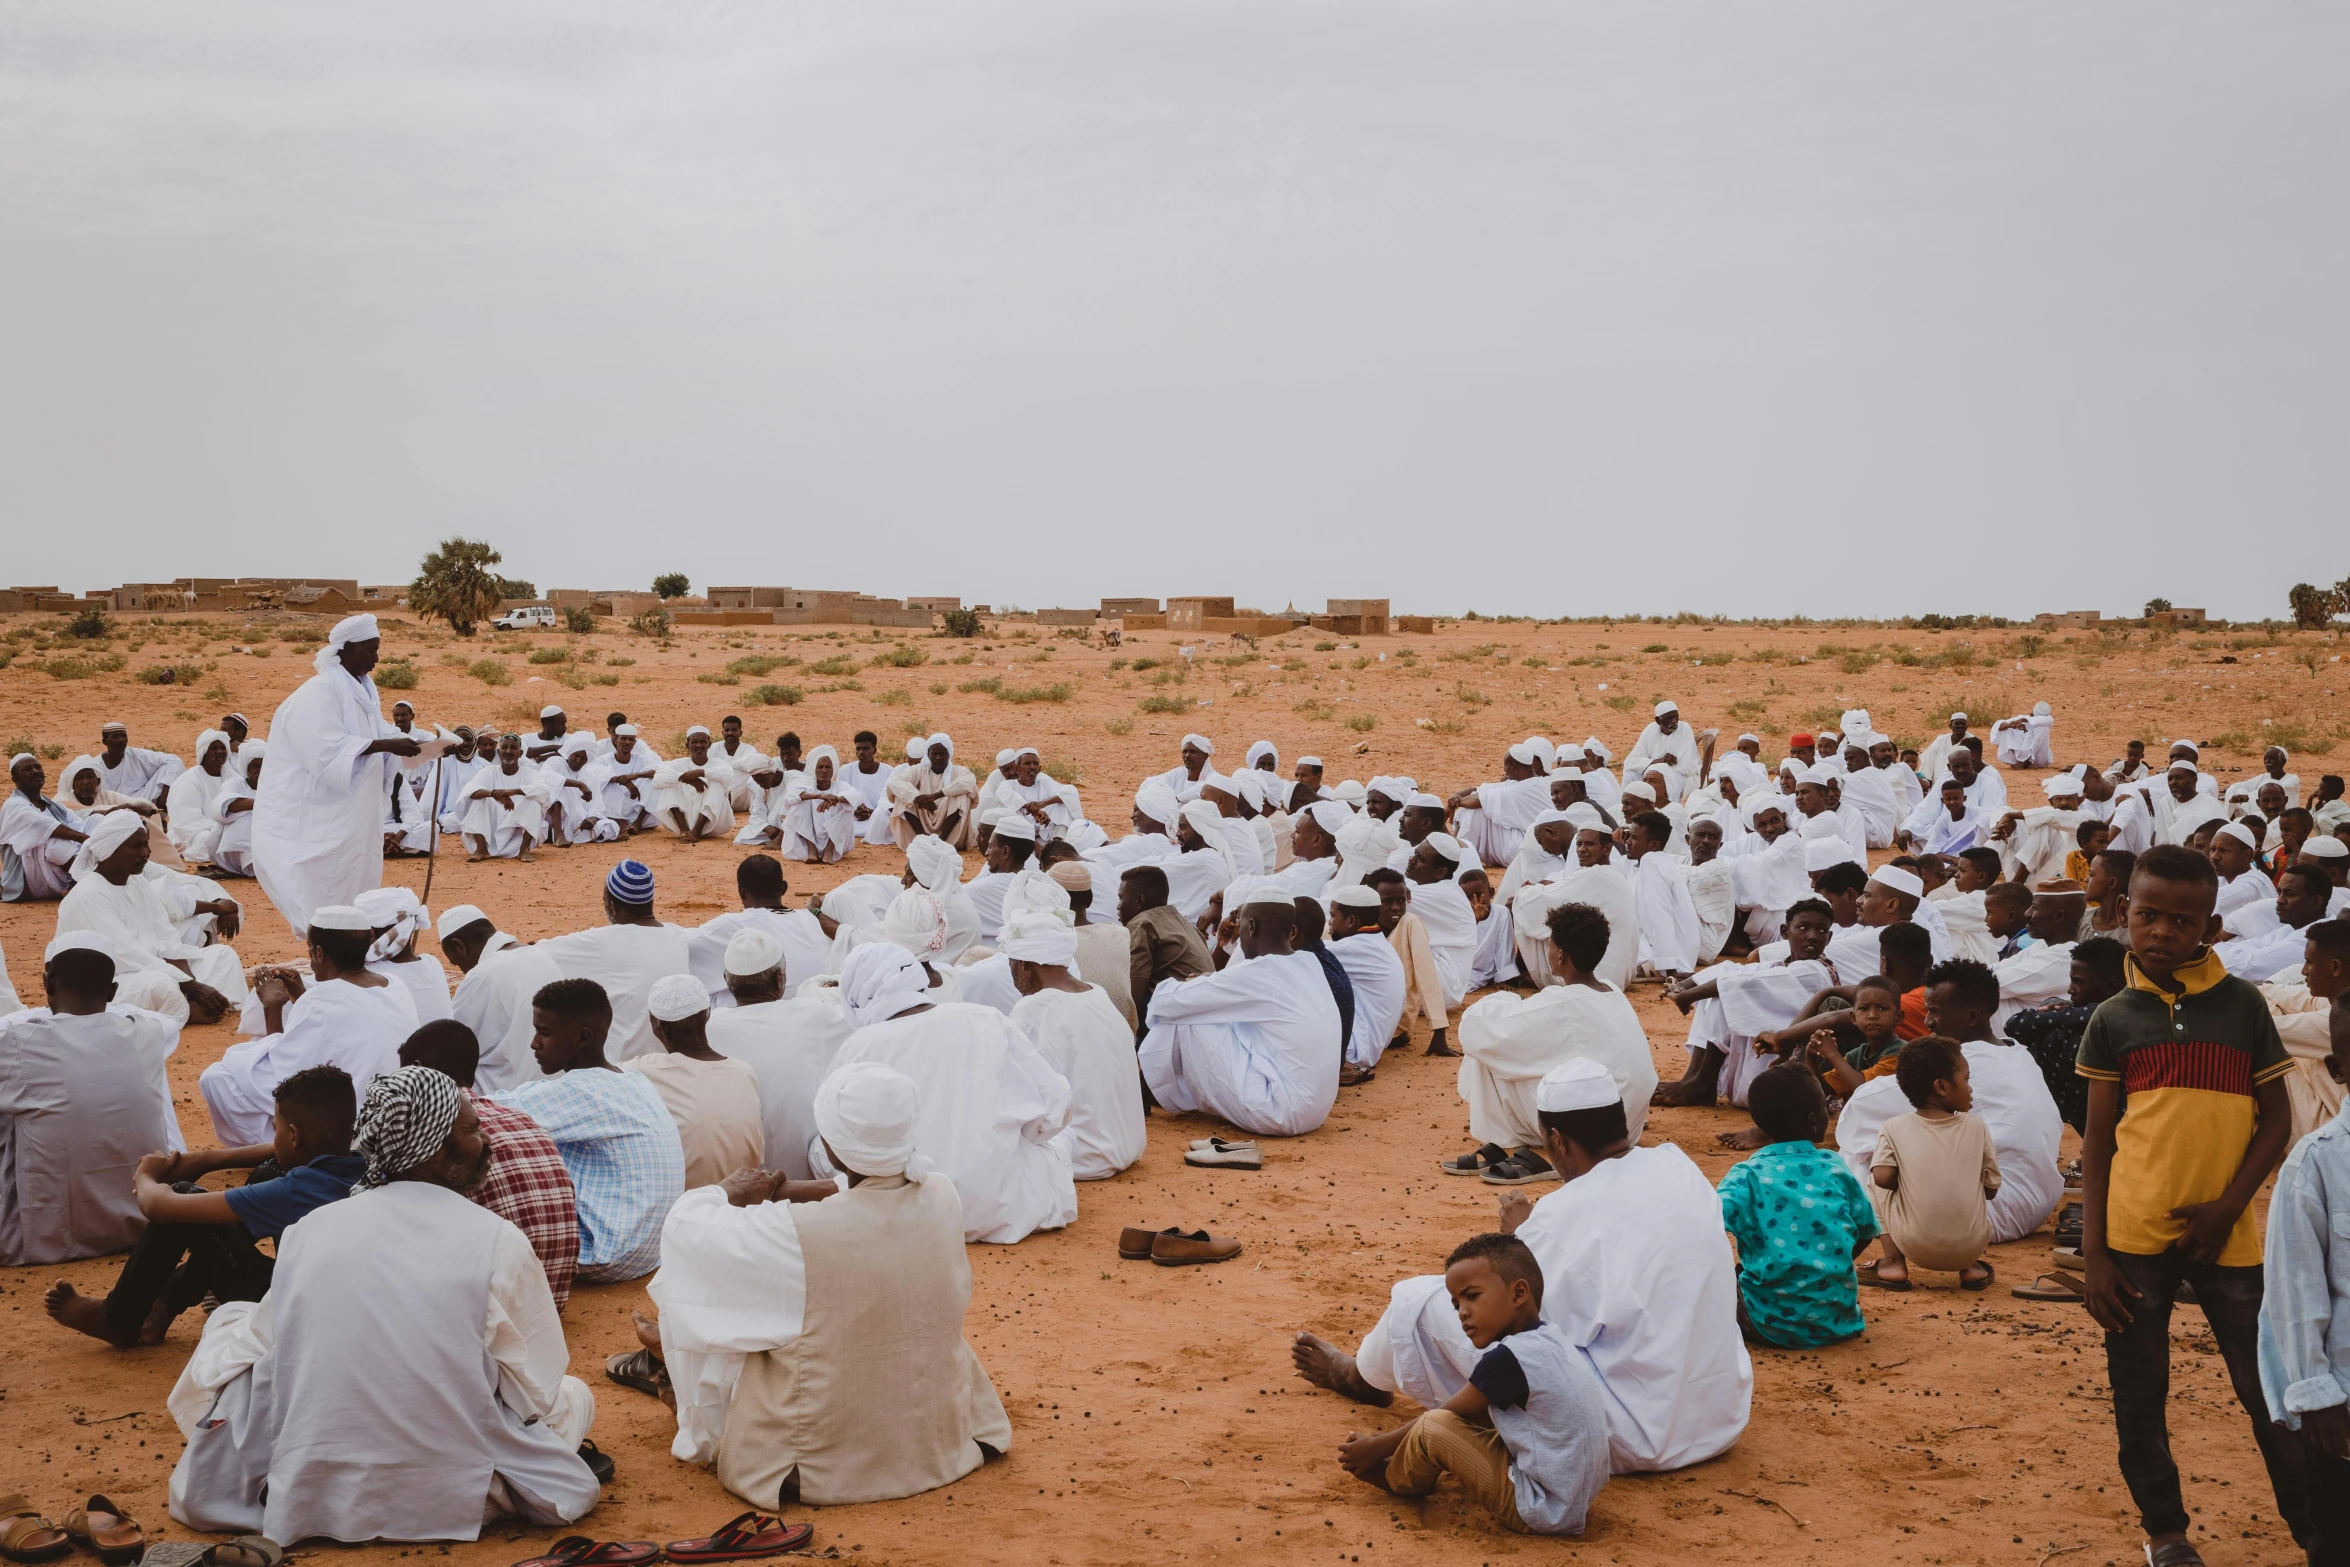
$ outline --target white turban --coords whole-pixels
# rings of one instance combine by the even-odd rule
[[[1335,798],[1352,810],[1361,811],[1367,798],[1367,789],[1360,780],[1346,779],[1335,785],[1332,791]]]
[[[648,992],[648,1010],[652,1018],[665,1022],[678,1022],[709,1010],[710,1004],[708,992],[702,983],[689,974],[672,974],[655,981]]]
[[[845,959],[839,983],[841,999],[851,1028],[861,1028],[889,1020],[927,1000],[928,978],[920,961],[906,948],[884,939],[856,947]]]
[[[1312,819],[1319,828],[1335,840],[1338,835],[1352,819],[1352,813],[1344,806],[1336,801],[1318,800],[1309,805],[1302,814]]]
[[[1600,738],[1595,735],[1586,737],[1581,749],[1586,760],[1596,756],[1603,765],[1612,762],[1614,753]]]
[[[1180,813],[1181,822],[1190,825],[1212,850],[1222,857],[1228,870],[1232,869],[1231,853],[1223,832],[1223,819],[1215,806],[1204,801],[1194,800],[1183,807]]]
[[[946,750],[950,766],[953,762],[954,744],[950,735],[942,731],[928,736],[923,748],[925,753],[932,746],[942,747]]]
[[[1270,802],[1269,786],[1276,789],[1278,784],[1270,784],[1270,775],[1254,767],[1244,769],[1230,779],[1222,781],[1229,791],[1259,811],[1264,810]]]
[[[430,912],[407,887],[390,886],[371,889],[359,895],[355,904],[368,918],[371,929],[384,929],[385,933],[369,948],[370,961],[384,961],[407,946],[417,935],[431,924]]]
[[[1021,752],[1015,749],[1007,748],[998,751],[995,760],[996,765],[999,769],[1011,766],[1017,759]]]
[[[1077,935],[1065,911],[1058,913],[1045,909],[1025,909],[1007,915],[998,949],[1006,959],[1065,967],[1073,965],[1077,954]]]
[[[1540,754],[1530,743],[1522,741],[1509,747],[1507,754],[1509,758],[1523,766],[1532,766],[1536,764]]]
[[[1212,756],[1215,749],[1213,741],[1206,736],[1195,733],[1188,733],[1183,737],[1182,746],[1186,748],[1197,748],[1205,754]]]
[[[1136,793],[1134,807],[1137,812],[1171,831],[1180,814],[1182,805],[1172,790],[1164,782],[1154,778],[1142,784]]]
[[[560,754],[566,760],[590,755],[592,751],[591,740],[584,734],[575,734],[567,736]]]
[[[2062,772],[2042,780],[2042,785],[2047,796],[2052,799],[2070,796],[2083,796],[2084,786],[2080,778],[2072,772]]]
[[[473,924],[490,918],[477,906],[467,903],[448,908],[440,915],[435,929],[437,937],[443,941]]]
[[[723,955],[723,973],[729,976],[745,977],[763,974],[778,968],[784,961],[784,952],[776,938],[764,929],[753,927],[737,931],[730,939]]]
[[[2035,703],[2032,710],[2032,715],[2041,717],[2052,716],[2052,707],[2048,702],[2043,700]]]
[[[920,1089],[912,1079],[880,1062],[856,1061],[834,1069],[819,1086],[813,1103],[813,1117],[820,1135],[837,1162],[856,1174],[867,1177],[905,1176],[909,1181],[920,1181],[924,1172],[914,1153],[914,1138],[920,1111]]]
[[[194,747],[194,764],[200,768],[204,757],[210,746],[216,742],[233,751],[233,747],[225,731],[214,729],[207,729],[200,732]]]
[[[943,955],[946,938],[946,917],[939,898],[920,886],[901,891],[889,904],[880,923],[862,929],[857,933],[867,944],[892,944],[925,961]]]
[[[104,768],[97,757],[85,754],[76,758],[62,769],[58,777],[58,788],[61,793],[70,793],[75,778],[85,771],[95,774],[99,778],[100,788],[104,788]]]
[[[919,763],[925,755],[926,745],[922,736],[912,736],[905,741],[904,749],[909,762]]]
[[[1569,743],[1556,749],[1554,765],[1569,762],[1581,763],[1585,758],[1585,752],[1582,746]]]
[[[1643,781],[1636,780],[1622,785],[1620,793],[1624,799],[1635,799],[1652,805],[1657,803],[1655,792]]]
[[[342,649],[350,643],[381,638],[376,616],[371,613],[361,613],[343,619],[332,628],[326,644],[314,658],[314,668],[319,674],[340,666],[339,655]]]
[[[1384,862],[1397,843],[1391,827],[1365,814],[1350,819],[1336,836],[1338,854],[1341,862],[1352,873],[1359,869],[1365,874],[1377,866],[1365,862]]]
[[[1388,775],[1375,775],[1366,785],[1366,794],[1375,793],[1399,803],[1407,799],[1412,791],[1411,781]]]
[[[1750,792],[1741,787],[1740,811],[1745,824],[1750,828],[1754,826],[1758,816],[1766,811],[1777,811],[1784,815],[1791,813],[1792,803],[1788,798],[1780,794],[1758,790]]]
[[[1251,744],[1246,754],[1247,765],[1251,768],[1255,768],[1260,760],[1270,756],[1278,766],[1279,756],[1277,747],[1269,740],[1261,739]]]
[[[1536,1093],[1536,1112],[1557,1114],[1602,1108],[1622,1104],[1622,1095],[1610,1071],[1589,1057],[1576,1057],[1551,1070],[1538,1083]]]
[[[87,839],[79,848],[72,865],[72,873],[77,882],[96,874],[96,867],[132,838],[145,832],[145,820],[136,813],[126,809],[106,813],[95,818]]]
[[[947,889],[959,883],[962,869],[961,855],[953,847],[937,837],[925,835],[914,837],[906,851],[909,868],[913,871],[919,885],[941,897],[947,896]]]

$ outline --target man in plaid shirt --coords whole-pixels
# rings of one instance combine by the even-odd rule
[[[574,1185],[553,1141],[530,1116],[475,1094],[472,1099],[489,1158],[482,1177],[463,1195],[507,1219],[523,1232],[541,1263],[558,1311],[567,1303],[578,1262],[580,1239]],[[401,1065],[425,1065],[444,1073],[472,1095],[480,1046],[471,1028],[450,1018],[425,1024],[400,1048]]]

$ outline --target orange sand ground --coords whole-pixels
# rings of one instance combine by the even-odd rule
[[[815,1514],[816,1548],[872,1561],[1122,1562],[1172,1558],[1390,1562],[1743,1560],[2118,1564],[2136,1559],[2138,1534],[2117,1474],[2098,1335],[2079,1309],[2015,1301],[2005,1291],[2047,1265],[2046,1235],[1997,1249],[1998,1287],[1969,1296],[1935,1275],[1906,1297],[1864,1292],[1870,1327],[1860,1340],[1816,1353],[1760,1352],[1752,1426],[1726,1457],[1681,1473],[1616,1480],[1580,1542],[1508,1536],[1451,1494],[1405,1503],[1350,1480],[1332,1458],[1345,1432],[1399,1421],[1294,1381],[1287,1347],[1300,1327],[1351,1346],[1400,1276],[1431,1270],[1459,1238],[1490,1225],[1494,1194],[1433,1167],[1467,1145],[1450,1063],[1421,1058],[1415,1042],[1309,1137],[1271,1145],[1263,1172],[1211,1174],[1181,1164],[1183,1143],[1217,1127],[1153,1116],[1149,1154],[1122,1178],[1083,1187],[1077,1224],[1011,1248],[972,1247],[976,1286],[968,1333],[1001,1388],[1018,1433],[1008,1458],[933,1495]],[[1202,641],[1186,682],[1110,664],[1174,653],[1177,636],[1144,632],[1115,653],[1009,623],[976,643],[915,637],[926,667],[863,667],[900,637],[743,627],[681,633],[667,649],[623,632],[474,638],[393,621],[385,651],[414,654],[427,719],[526,724],[547,699],[587,716],[622,707],[671,755],[685,724],[739,710],[764,749],[783,727],[845,749],[852,730],[951,729],[969,762],[1024,741],[1079,778],[1092,815],[1119,830],[1139,776],[1168,766],[1185,729],[1211,732],[1227,764],[1256,736],[1327,758],[1331,780],[1395,770],[1452,788],[1494,775],[1503,746],[1535,730],[1627,748],[1655,699],[1673,695],[1696,724],[1774,737],[1860,704],[1908,744],[1927,738],[1954,704],[1988,721],[2052,700],[2059,759],[2107,762],[2130,736],[2227,735],[2206,760],[2234,777],[2251,768],[2264,737],[2287,738],[2311,787],[2336,737],[2334,643],[2321,637],[2129,637],[1814,626],[1448,624],[1438,633],[1315,650],[1315,632],[1250,647]],[[22,1488],[53,1517],[101,1490],[166,1536],[165,1478],[181,1447],[163,1400],[199,1329],[187,1316],[164,1348],[116,1353],[48,1323],[38,1297],[55,1277],[103,1291],[116,1269],[106,1260],[0,1274],[14,1349],[0,1392],[1,1490]],[[154,625],[133,616],[103,648],[18,640],[0,683],[0,735],[92,750],[100,721],[122,717],[138,741],[187,752],[198,728],[239,707],[260,724],[309,667],[300,618]],[[600,1379],[643,1289],[583,1288],[567,1310],[575,1370],[598,1388],[597,1442],[619,1463],[617,1483],[583,1527],[601,1538],[670,1538],[706,1532],[742,1509],[709,1477],[670,1460],[665,1411]],[[2172,1429],[2201,1543],[2215,1563],[2296,1561],[2199,1313],[2176,1321]],[[436,907],[472,900],[533,939],[588,922],[616,845],[479,868],[445,856],[431,891]],[[627,847],[655,868],[665,918],[696,924],[732,906],[732,848],[639,837]],[[1115,1258],[1115,1233],[1125,1223],[1213,1228],[1247,1244],[1229,1266],[1164,1270]],[[1647,1140],[1678,1142],[1717,1180],[1734,1160],[1714,1144],[1742,1113],[1668,1109],[1650,1117]],[[35,1003],[51,909],[7,907],[0,929],[21,992]],[[189,1032],[172,1076],[193,1141],[207,1140],[194,1074],[232,1042],[227,1024]],[[506,1528],[471,1546],[429,1548],[470,1567],[537,1554],[554,1533]],[[1648,986],[1635,995],[1666,1078],[1684,1064],[1678,1015]],[[249,962],[292,955],[289,933],[247,882]],[[865,849],[840,868],[792,870],[794,898],[899,857]],[[61,681],[34,666],[73,653],[123,654],[122,670]],[[712,687],[728,661],[761,651],[805,661]],[[979,678],[1016,690],[1067,683],[1063,700],[1017,705],[968,684]],[[143,666],[198,665],[194,686],[133,684]],[[502,663],[514,683],[494,689],[444,659]],[[800,706],[754,706],[762,681],[800,685]],[[849,659],[858,691],[807,669],[827,655]],[[524,652],[569,645],[583,662],[533,667]],[[390,864],[386,878],[421,887],[424,864]],[[1169,695],[1186,706],[1161,716],[1137,704]],[[265,663],[230,646],[271,646]]]

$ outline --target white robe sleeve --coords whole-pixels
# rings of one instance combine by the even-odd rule
[[[647,1287],[659,1310],[663,1352],[677,1398],[678,1431],[671,1453],[682,1462],[711,1462],[746,1355],[783,1347],[804,1331],[806,1300],[805,1261],[789,1204],[771,1203],[735,1209],[719,1187],[701,1187],[686,1192],[672,1208],[662,1228],[661,1267]]]

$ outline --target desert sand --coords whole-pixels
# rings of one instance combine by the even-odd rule
[[[1079,1221],[1011,1248],[976,1246],[969,1335],[999,1385],[1017,1430],[1011,1453],[953,1487],[901,1502],[815,1511],[816,1550],[884,1562],[1696,1560],[2127,1564],[2139,1558],[2134,1515],[2118,1475],[2099,1335],[2082,1310],[2008,1297],[2049,1263],[2047,1233],[1995,1250],[1999,1285],[1977,1296],[1932,1273],[1908,1296],[1864,1291],[1865,1335],[1816,1354],[1758,1350],[1753,1423],[1729,1455],[1680,1473],[1615,1480],[1579,1542],[1512,1537],[1450,1493],[1406,1503],[1353,1481],[1333,1461],[1342,1436],[1409,1416],[1357,1407],[1292,1377],[1288,1343],[1303,1328],[1352,1346],[1400,1276],[1432,1270],[1457,1240],[1492,1223],[1494,1191],[1434,1168],[1468,1145],[1451,1062],[1422,1058],[1416,1038],[1309,1137],[1269,1145],[1262,1173],[1187,1169],[1180,1150],[1215,1124],[1153,1115],[1149,1154],[1122,1177],[1081,1187]],[[1443,623],[1435,636],[1348,639],[1307,632],[1249,646],[1146,631],[1114,651],[1010,621],[975,641],[813,628],[691,629],[664,646],[622,631],[473,637],[390,619],[384,652],[412,658],[424,718],[528,727],[548,700],[600,728],[620,707],[671,755],[685,725],[738,711],[763,750],[787,727],[811,744],[946,728],[975,766],[1009,743],[1035,743],[1115,833],[1141,775],[1168,767],[1186,729],[1212,734],[1227,764],[1259,736],[1327,760],[1330,780],[1399,771],[1450,789],[1496,775],[1500,750],[1525,734],[1601,735],[1621,756],[1658,698],[1672,696],[1697,726],[1758,732],[1775,759],[1787,734],[1859,705],[1906,744],[1922,743],[1960,706],[1981,726],[2049,699],[2059,761],[2108,762],[2129,738],[2214,737],[2205,765],[2241,777],[2270,738],[2291,744],[2310,788],[2338,737],[2336,645],[2322,636],[2112,634],[1800,625]],[[0,674],[0,734],[56,748],[50,777],[118,717],[142,743],[188,753],[197,730],[240,708],[258,727],[303,676],[321,621],[125,617],[110,643],[44,646],[54,621],[0,623],[14,659]],[[103,1292],[116,1262],[0,1272],[11,1336],[0,1436],[16,1457],[0,1480],[57,1518],[93,1491],[111,1494],[158,1538],[187,1536],[165,1513],[165,1480],[181,1446],[163,1400],[200,1328],[191,1313],[162,1348],[115,1352],[49,1323],[39,1297],[55,1278]],[[641,1286],[582,1288],[566,1311],[575,1371],[597,1388],[596,1440],[618,1463],[618,1480],[581,1529],[602,1539],[705,1534],[743,1509],[707,1475],[670,1459],[666,1411],[602,1379],[603,1357],[629,1346]],[[468,865],[445,839],[430,901],[477,903],[527,938],[592,921],[601,877],[626,852],[654,867],[663,917],[695,924],[732,906],[733,848],[641,836],[626,845],[542,852],[536,865]],[[2174,1327],[2173,1435],[2201,1545],[2214,1563],[2297,1561],[2199,1313],[2182,1307]],[[1114,1239],[1121,1225],[1205,1227],[1246,1243],[1230,1265],[1172,1270],[1117,1260]],[[1716,1180],[1736,1159],[1714,1141],[1745,1118],[1726,1109],[1656,1112],[1645,1141],[1678,1143]],[[0,908],[0,933],[20,994],[35,1004],[53,906]],[[228,1023],[187,1031],[171,1074],[192,1143],[210,1140],[193,1078],[233,1040]],[[558,1532],[507,1527],[469,1546],[413,1548],[473,1567],[539,1554]],[[231,883],[251,921],[238,947],[249,962],[294,955],[287,928],[252,883]],[[1662,1075],[1680,1074],[1684,1027],[1652,985],[1634,991]],[[868,848],[837,868],[790,867],[792,900],[900,859]],[[426,863],[390,863],[386,880],[422,888]],[[760,686],[797,686],[797,705],[759,705]],[[747,657],[798,658],[757,673],[724,673]],[[140,669],[184,665],[170,685],[139,684]],[[334,1555],[384,1561],[412,1550],[378,1546]],[[491,686],[463,667],[485,659],[510,683]],[[48,671],[120,656],[116,670]]]

